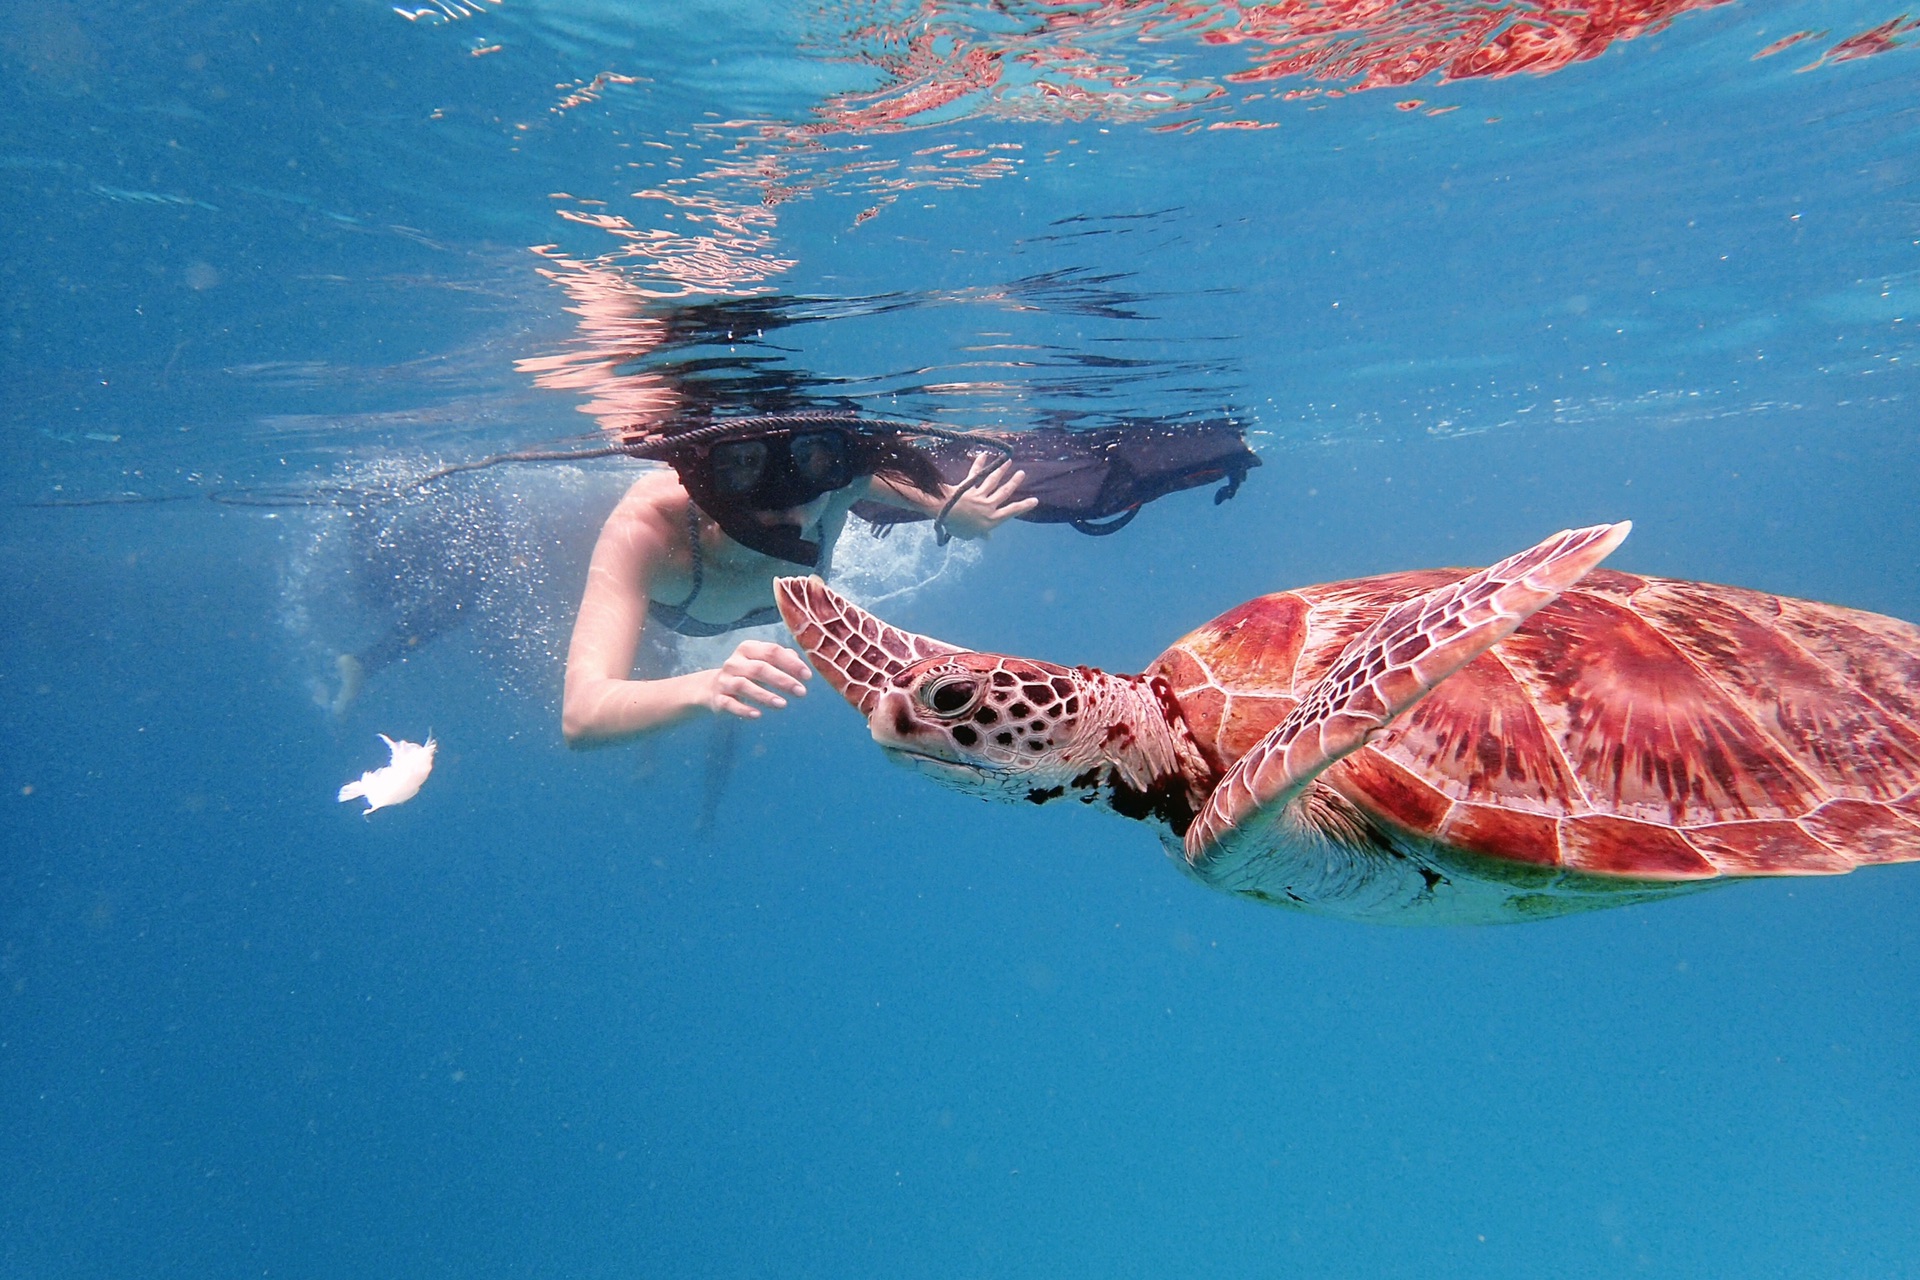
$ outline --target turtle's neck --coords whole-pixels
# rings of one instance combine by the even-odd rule
[[[1116,813],[1139,820],[1164,822],[1178,837],[1183,835],[1213,787],[1214,775],[1194,741],[1165,678],[1155,675],[1114,675],[1083,666],[1075,671],[1083,679],[1087,709],[1082,717],[1083,742],[1096,749],[1089,754],[1103,762],[1072,779],[1075,790],[1096,792]]]

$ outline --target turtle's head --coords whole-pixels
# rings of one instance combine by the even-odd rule
[[[1105,800],[1130,817],[1158,816],[1183,826],[1189,788],[1160,698],[1150,681],[1003,655],[969,651],[892,627],[833,592],[817,578],[781,578],[774,590],[783,616],[815,669],[867,718],[872,736],[890,757],[958,790],[990,797],[1039,803],[1066,796]]]
[[[1088,769],[1081,722],[1087,680],[1107,679],[1098,673],[996,654],[976,653],[892,627],[834,592],[817,578],[781,578],[775,584],[777,602],[800,647],[823,678],[866,716],[875,741],[893,758],[955,788],[972,793],[1039,802],[1065,794]],[[1076,789],[1092,790],[1100,770]]]
[[[889,756],[962,791],[1041,803],[1073,791],[1091,795],[1104,772],[1097,740],[1089,747],[1081,718],[1091,682],[1101,678],[1098,673],[998,654],[957,652],[920,660],[894,672],[867,715],[872,736]]]

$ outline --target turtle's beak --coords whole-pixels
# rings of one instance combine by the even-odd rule
[[[899,748],[883,747],[884,754],[893,762],[931,776],[934,780],[973,794],[984,787],[982,781],[987,772],[978,766]]]
[[[896,628],[871,615],[831,589],[818,576],[776,578],[774,585],[776,602],[797,643],[815,669],[864,716],[870,717],[883,692],[892,686],[895,676],[923,659],[960,651],[958,647]]]
[[[924,726],[915,713],[912,696],[898,687],[882,690],[868,718],[870,733],[876,743],[893,755],[907,755],[948,763],[952,753],[948,734]]]

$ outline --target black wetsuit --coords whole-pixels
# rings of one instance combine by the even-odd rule
[[[1247,446],[1238,423],[1226,418],[1194,422],[1136,422],[1123,426],[1075,430],[1044,428],[1022,431],[971,433],[973,441],[940,439],[920,446],[932,456],[945,484],[956,484],[967,474],[982,439],[996,441],[1007,449],[1011,463],[1026,473],[1018,497],[1039,499],[1039,506],[1017,518],[1031,523],[1064,523],[1088,535],[1112,533],[1125,525],[1148,502],[1177,491],[1221,481],[1215,504],[1233,496],[1249,471],[1262,464]],[[927,514],[890,507],[869,500],[855,504],[853,513],[877,527],[931,518]]]

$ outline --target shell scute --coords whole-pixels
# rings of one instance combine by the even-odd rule
[[[1563,820],[1559,825],[1561,860],[1566,866],[1589,873],[1646,880],[1689,880],[1713,878],[1720,872],[1670,826],[1596,814]]]
[[[1308,634],[1309,604],[1294,592],[1262,596],[1238,606],[1178,640],[1148,670],[1165,678],[1175,695],[1188,728],[1210,767],[1218,773],[1230,767],[1295,707],[1293,672]]]
[[[1191,735],[1216,776],[1231,764],[1231,760],[1221,760],[1218,744],[1229,721],[1230,700],[1225,691],[1212,682],[1192,656],[1180,650],[1172,650],[1149,669],[1149,675],[1158,675],[1166,680]]]
[[[1586,804],[1569,768],[1549,734],[1530,696],[1494,651],[1475,659],[1446,680],[1373,744],[1373,748],[1424,777],[1451,799],[1555,816],[1582,810]]]
[[[1160,676],[1183,702],[1190,695],[1214,686],[1211,675],[1198,659],[1180,644],[1164,652],[1149,668],[1147,674]]]
[[[1298,701],[1292,697],[1242,692],[1224,698],[1222,719],[1215,733],[1202,742],[1203,749],[1216,756],[1222,769],[1237,761],[1249,751],[1292,711]]]
[[[1409,832],[1429,838],[1438,832],[1453,803],[1426,779],[1368,746],[1339,762],[1322,775],[1324,781],[1347,798]]]
[[[1578,589],[1581,593],[1596,596],[1624,605],[1629,604],[1654,579],[1604,567],[1598,567],[1588,572],[1580,581]]]
[[[1687,841],[1713,864],[1721,875],[1753,875],[1836,874],[1852,870],[1855,861],[1818,840],[1797,823],[1781,821],[1757,821],[1711,825],[1685,831]]]
[[[1459,580],[1473,571],[1465,568],[1437,568],[1401,571],[1298,588],[1288,594],[1298,596],[1317,610],[1379,614],[1394,605]]]
[[[1708,587],[1699,584],[1663,581],[1652,584],[1634,600],[1635,611],[1652,623],[1812,777],[1833,794],[1862,799],[1892,800],[1920,782],[1920,735],[1875,702],[1861,698],[1845,676],[1779,627],[1781,600],[1760,593]]]
[[[1290,694],[1295,682],[1295,667],[1308,634],[1309,604],[1298,593],[1286,592],[1263,596],[1243,603],[1177,641],[1159,661],[1164,668],[1179,652],[1197,662],[1213,680],[1230,692],[1243,687],[1275,694]],[[1183,685],[1168,675],[1176,690]]]
[[[1627,607],[1575,590],[1545,607],[1499,647],[1499,656],[1526,690],[1550,736],[1559,742],[1592,808],[1601,812],[1674,827],[1738,819],[1796,818],[1830,798],[1801,767],[1647,621]]]
[[[1848,799],[1831,801],[1802,820],[1802,825],[1813,835],[1827,844],[1847,852],[1856,866],[1910,860],[1920,855],[1920,819],[1908,820],[1893,807]]]
[[[1547,866],[1558,866],[1561,860],[1557,820],[1550,817],[1493,805],[1456,803],[1438,834],[1448,844],[1492,859],[1517,861]]]
[[[1920,628],[1894,618],[1784,598],[1780,599],[1779,627],[1828,667],[1843,674],[1847,684],[1907,725],[1920,725]]]

